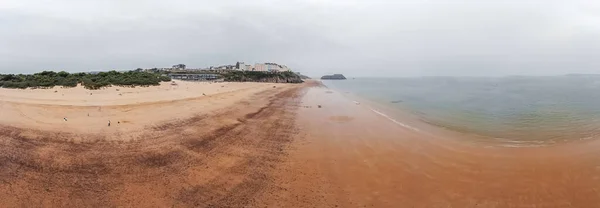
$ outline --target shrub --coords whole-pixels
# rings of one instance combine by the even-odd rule
[[[96,74],[80,73],[71,74],[63,71],[57,73],[52,71],[44,71],[39,73],[27,75],[20,74],[16,75],[11,74],[5,75],[0,74],[0,87],[9,88],[25,88],[29,87],[36,88],[50,88],[55,86],[74,87],[79,83],[88,89],[97,89],[114,85],[121,86],[128,86],[132,87],[139,86],[145,86],[158,85],[162,81],[170,81],[170,77],[165,77],[158,74],[138,71],[120,72],[115,71],[101,72]]]

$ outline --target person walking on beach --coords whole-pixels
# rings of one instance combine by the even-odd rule
[[[108,123],[108,127],[110,127],[111,123],[109,119]]]

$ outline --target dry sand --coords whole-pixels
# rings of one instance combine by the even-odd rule
[[[166,86],[151,88],[121,89],[120,92],[135,92],[115,96],[115,88],[96,92],[90,97],[85,89],[66,89],[63,101],[61,89],[36,91],[1,90],[0,163],[0,203],[2,207],[296,207],[595,207],[599,204],[600,170],[600,143],[592,140],[544,147],[507,148],[488,143],[465,142],[464,135],[430,129],[416,121],[394,121],[382,114],[374,112],[365,102],[358,105],[340,93],[321,87],[316,81],[298,85],[247,83],[208,84],[204,83],[181,83],[177,89]],[[103,107],[89,118],[86,112]],[[111,127],[106,126],[106,119],[112,119]]]
[[[176,86],[166,82],[159,86],[131,88],[113,87],[98,90],[87,90],[81,87],[72,88],[36,89],[0,89],[0,125],[36,130],[51,131],[55,133],[92,134],[108,139],[127,140],[137,138],[140,132],[157,125],[184,120],[200,114],[209,114],[240,101],[250,95],[276,86],[284,88],[288,85],[260,83],[220,83],[198,82],[184,82],[178,81]],[[107,126],[110,120],[111,126]]]

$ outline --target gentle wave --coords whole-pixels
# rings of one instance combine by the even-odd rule
[[[394,119],[383,113],[371,108],[368,108],[377,114],[384,117],[393,122],[405,128],[415,131],[419,132],[420,131],[419,129],[406,124],[400,122]]]
[[[537,145],[536,141],[545,144],[566,141],[591,139],[600,137],[600,100],[600,77],[594,76],[556,76],[552,77],[515,77],[493,78],[445,77],[401,78],[364,78],[340,81],[323,81],[327,86],[342,92],[346,92],[387,107],[396,108],[414,114],[419,120],[448,130],[480,136],[487,139],[499,141],[523,141],[528,144]],[[388,116],[377,111],[381,115],[399,125],[414,130],[415,128],[392,119]]]

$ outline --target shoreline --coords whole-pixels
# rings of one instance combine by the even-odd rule
[[[392,105],[383,101],[376,101],[370,98],[367,98],[358,94],[340,89],[331,88],[327,86],[328,89],[344,95],[347,99],[371,106],[376,111],[388,117],[396,122],[400,123],[408,128],[422,129],[426,132],[446,137],[450,137],[456,140],[461,140],[472,143],[493,146],[514,148],[527,147],[538,147],[560,145],[571,143],[581,143],[596,138],[600,138],[598,135],[589,135],[582,133],[578,134],[574,133],[575,137],[571,137],[565,135],[559,138],[547,139],[533,139],[527,140],[527,135],[522,138],[504,138],[493,135],[489,135],[477,130],[466,130],[423,118],[409,108],[405,106]]]
[[[303,99],[305,105],[322,105],[323,109],[303,108],[299,111],[298,122],[306,134],[304,143],[294,155],[291,164],[302,164],[293,171],[300,171],[297,181],[290,187],[319,187],[311,190],[326,197],[317,201],[333,206],[348,207],[372,206],[377,207],[396,207],[400,205],[410,207],[524,207],[533,206],[556,207],[583,207],[600,203],[600,197],[595,191],[600,184],[597,175],[597,165],[600,155],[596,150],[600,145],[598,141],[577,142],[541,147],[524,147],[514,148],[457,140],[457,135],[423,131],[418,132],[405,128],[370,110],[369,106],[357,105],[340,93],[325,93],[330,89],[312,87]],[[313,199],[301,197],[298,201],[291,198],[286,205],[285,200],[278,205],[287,206]],[[298,195],[308,194],[305,190],[298,190]]]

